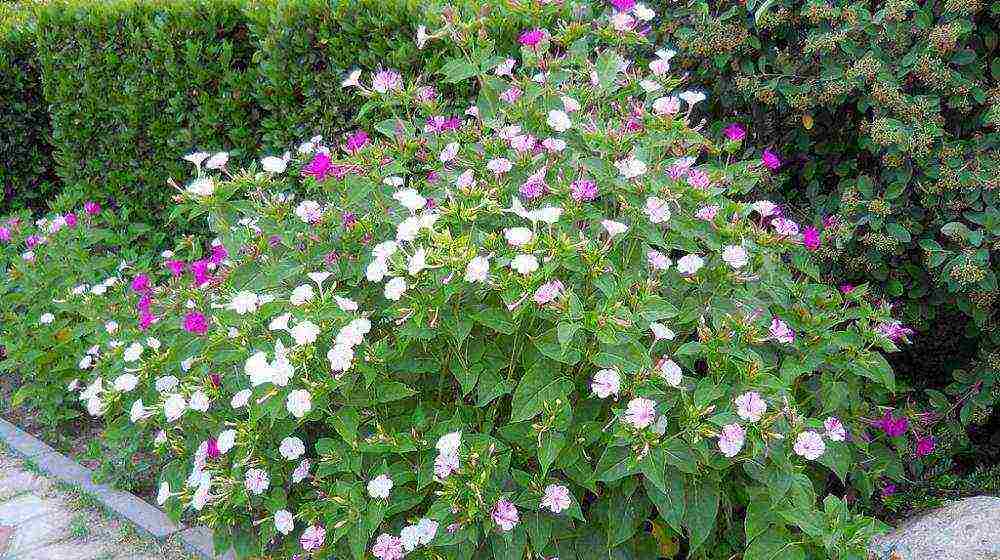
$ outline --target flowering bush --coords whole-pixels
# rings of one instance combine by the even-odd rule
[[[899,478],[908,434],[881,405],[895,390],[892,371],[879,351],[892,351],[908,332],[859,288],[845,294],[822,283],[805,247],[810,235],[768,201],[739,202],[767,170],[762,163],[734,158],[741,140],[706,137],[694,126],[704,94],[681,89],[665,50],[651,60],[630,60],[647,7],[522,32],[520,52],[508,58],[473,49],[443,66],[445,80],[473,80],[479,92],[474,105],[449,110],[421,94],[433,85],[384,69],[351,75],[343,86],[356,94],[362,111],[392,116],[374,128],[325,143],[318,137],[302,144],[294,155],[264,157],[257,169],[233,170],[201,153],[190,157],[198,175],[177,194],[177,219],[206,218],[216,237],[206,256],[165,256],[163,264],[129,277],[126,296],[98,312],[118,327],[89,329],[71,395],[108,423],[110,437],[147,442],[167,460],[157,498],[174,515],[192,514],[215,529],[217,547],[233,546],[241,557],[524,558],[652,557],[678,539],[695,557],[859,557],[880,523],[856,513],[851,500],[870,497],[888,478]],[[418,32],[418,41],[452,41],[453,24]]]

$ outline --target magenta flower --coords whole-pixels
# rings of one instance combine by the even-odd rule
[[[900,321],[890,321],[892,322],[882,324],[876,327],[877,332],[882,334],[894,342],[898,342],[915,333],[913,330],[905,326]]]
[[[0,226],[0,241],[9,242],[12,237],[12,233],[9,227],[4,226]]]
[[[150,280],[147,274],[139,274],[134,277],[131,284],[131,288],[134,292],[139,293],[144,293],[150,290],[151,286]]]
[[[537,28],[536,29],[528,30],[522,33],[519,37],[519,43],[530,48],[534,48],[545,38],[545,31],[541,29]]]
[[[922,457],[931,454],[935,448],[935,440],[933,436],[927,436],[919,439],[918,438],[915,452],[917,457]]]
[[[186,269],[186,265],[183,261],[177,260],[169,260],[164,264],[170,271],[173,277],[178,277],[182,275]]]
[[[154,315],[150,311],[146,310],[141,310],[140,312],[138,328],[142,331],[147,330],[156,320]]]
[[[75,213],[69,213],[64,216],[65,223],[68,227],[73,228],[78,225],[78,219]]]
[[[622,12],[627,12],[632,10],[636,4],[636,0],[610,0],[611,3],[616,10]]]
[[[140,298],[137,304],[137,310],[141,312],[150,312],[152,300],[151,297],[148,293],[144,293]]]
[[[101,212],[101,208],[100,204],[94,201],[86,201],[84,204],[84,209],[87,214],[91,216],[95,216]]]
[[[349,153],[355,153],[365,146],[368,142],[369,138],[366,132],[362,130],[358,130],[348,135],[348,136],[344,146]]]
[[[207,440],[206,451],[207,457],[212,460],[218,459],[221,455],[216,438],[210,438]]]
[[[843,283],[839,285],[839,289],[843,294],[847,294],[851,293],[854,289],[855,288],[852,284],[848,283]]]
[[[811,225],[802,230],[803,240],[804,246],[810,251],[814,251],[818,250],[821,244],[821,238],[819,230]]]
[[[885,416],[874,422],[874,426],[881,429],[888,437],[901,437],[908,431],[908,420],[904,415],[897,418],[893,416],[892,411],[886,411]]]
[[[881,489],[881,494],[883,498],[887,498],[891,496],[896,492],[897,488],[894,483],[889,483]]]
[[[700,189],[705,189],[710,186],[710,179],[707,173],[699,169],[692,169],[688,172],[687,181],[690,186]]]
[[[570,186],[570,193],[572,198],[578,202],[594,200],[598,196],[598,191],[596,183],[589,179],[582,178],[574,181]]]
[[[746,136],[747,131],[743,124],[734,122],[725,127],[723,131],[724,134],[727,139],[734,142],[741,142]]]
[[[210,280],[209,267],[209,261],[202,259],[191,263],[190,267],[192,274],[194,277],[194,282],[195,286],[200,286],[206,283]]]
[[[762,161],[765,167],[772,171],[775,171],[781,167],[782,163],[779,157],[776,153],[769,149],[764,149],[762,156]]]
[[[312,176],[318,181],[322,181],[332,174],[332,161],[328,153],[324,152],[317,152],[312,159],[302,170],[302,174],[306,176]]]
[[[205,335],[208,329],[208,321],[205,315],[197,311],[193,311],[186,314],[183,321],[183,328],[188,332],[199,335]]]

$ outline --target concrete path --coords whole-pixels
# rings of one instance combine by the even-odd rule
[[[167,539],[163,544],[144,537],[131,525],[102,511],[98,503],[83,492],[59,485],[43,475],[30,463],[16,458],[11,452],[0,446],[0,560],[188,560],[193,558],[177,539]]]

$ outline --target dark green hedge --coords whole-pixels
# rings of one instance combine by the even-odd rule
[[[45,99],[49,103],[58,173],[74,198],[95,197],[128,200],[129,206],[145,214],[156,214],[173,192],[167,183],[167,178],[186,179],[190,172],[181,156],[196,149],[256,153],[259,145],[259,108],[254,95],[258,76],[253,61],[254,48],[241,0],[115,0],[102,2],[58,1],[47,5],[39,14],[38,42],[43,71]]]
[[[41,75],[35,54],[35,38],[32,8],[26,4],[0,4],[0,215],[22,208],[42,206],[56,191],[57,185],[49,141],[51,131],[47,109],[42,93]]]

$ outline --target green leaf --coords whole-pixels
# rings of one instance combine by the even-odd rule
[[[759,536],[751,542],[743,556],[743,560],[805,560],[806,556],[805,551],[800,542],[783,527],[774,527]]]
[[[680,532],[685,515],[686,506],[685,501],[685,479],[680,476],[671,476],[664,479],[665,487],[662,491],[648,479],[644,479],[646,494],[656,507],[661,517],[676,531]]]
[[[407,398],[418,393],[417,391],[400,382],[391,381],[389,382],[380,383],[378,389],[375,393],[376,397],[378,403],[388,403]]]
[[[549,469],[556,459],[566,443],[566,437],[563,433],[552,430],[547,430],[540,435],[540,442],[538,452],[538,457],[542,472],[542,477],[547,476]]]
[[[505,334],[513,334],[515,330],[515,324],[509,319],[508,314],[496,308],[489,308],[470,314],[470,318],[476,322],[493,330]]]
[[[476,66],[463,59],[452,59],[443,65],[439,71],[440,74],[444,76],[445,83],[457,83],[476,75],[478,70]]]
[[[515,390],[511,406],[511,423],[529,420],[542,411],[546,403],[554,405],[556,400],[561,399],[564,403],[573,389],[572,381],[549,369],[544,361],[539,361],[523,377]]]
[[[711,534],[714,528],[720,500],[718,482],[711,479],[703,479],[698,481],[689,481],[685,488],[686,498],[686,510],[685,523],[689,531],[690,549],[693,552],[703,545]]]

